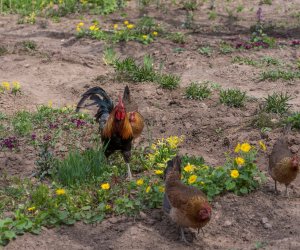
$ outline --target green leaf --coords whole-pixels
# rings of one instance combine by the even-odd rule
[[[86,211],[91,209],[91,206],[85,206],[81,208],[81,210]]]
[[[226,190],[232,190],[236,187],[236,183],[229,180],[229,182],[228,180],[225,184],[226,186]]]
[[[241,187],[239,191],[241,192],[239,193],[246,194],[248,193],[248,191],[247,187],[242,187],[242,189]]]
[[[14,231],[5,231],[4,233],[4,237],[9,240],[16,238],[16,235]]]

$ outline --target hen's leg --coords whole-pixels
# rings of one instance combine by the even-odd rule
[[[132,177],[131,169],[130,168],[130,164],[128,163],[126,163],[127,165],[128,179],[130,180],[134,179]]]
[[[189,243],[186,239],[184,232],[184,230],[181,226],[180,228],[181,234],[181,240],[185,242],[186,244],[190,244]]]
[[[127,168],[128,176],[127,176],[129,180],[132,180],[132,175],[129,162],[130,162],[131,155],[131,151],[123,151],[122,153],[127,166]]]
[[[284,185],[286,186],[286,190],[285,193],[286,197],[290,198],[289,197],[288,189],[288,185]]]

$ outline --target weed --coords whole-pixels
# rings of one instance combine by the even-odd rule
[[[2,46],[0,46],[0,56],[2,56],[6,54],[7,54],[8,51],[6,47]]]
[[[232,59],[232,63],[245,64],[245,65],[258,66],[258,62],[250,58],[244,57],[236,56]]]
[[[209,11],[208,14],[208,19],[211,20],[215,20],[217,17],[218,16],[216,12],[212,10],[213,11]]]
[[[261,62],[266,65],[269,66],[273,65],[277,66],[282,64],[280,62],[279,60],[272,57],[266,56],[265,56],[261,58]]]
[[[272,116],[270,114],[263,110],[259,110],[261,111],[256,115],[252,121],[252,126],[262,129],[269,128],[273,128],[277,126],[279,124],[275,124],[272,120]]]
[[[210,96],[211,95],[211,91],[210,87],[209,87],[207,82],[205,82],[201,84],[200,85],[194,82],[193,82],[187,87],[186,92],[187,99],[188,98],[193,99],[202,100]]]
[[[261,5],[265,4],[266,5],[272,5],[272,2],[274,1],[270,0],[261,0],[260,3]]]
[[[187,0],[189,1],[184,1],[183,6],[184,9],[186,10],[193,11],[197,9],[198,5],[197,0]]]
[[[102,60],[103,58],[104,63],[107,65],[114,65],[115,62],[117,58],[116,53],[112,47],[107,47],[109,48],[105,48],[103,54],[104,54]]]
[[[291,105],[287,103],[292,99],[290,95],[289,94],[280,92],[281,93],[273,93],[272,95],[268,95],[267,99],[266,97],[265,100],[265,108],[266,112],[270,112],[279,114],[283,114],[289,111]]]
[[[153,32],[161,32],[161,28],[159,26],[152,17],[146,16],[144,16],[138,21],[136,27],[136,31],[140,34],[151,34]]]
[[[186,42],[186,38],[184,34],[180,32],[174,32],[176,33],[171,33],[166,37],[175,43],[182,44],[184,44]]]
[[[27,111],[18,111],[12,120],[12,124],[15,132],[20,135],[23,136],[30,134],[30,133],[32,130],[33,126],[31,118],[31,114]]]
[[[174,89],[178,87],[180,83],[180,77],[175,75],[169,74],[161,74],[156,76],[156,82],[163,88],[170,89]]]
[[[223,54],[229,54],[233,52],[234,52],[235,49],[229,44],[225,42],[222,42],[220,45],[219,49],[222,55]]]
[[[52,175],[55,173],[55,169],[57,160],[54,156],[53,152],[50,149],[50,143],[47,141],[46,141],[39,146],[39,152],[37,156],[37,160],[36,160],[35,164],[37,167],[38,173],[35,175],[41,179],[45,179],[44,178]]]
[[[267,80],[275,81],[281,79],[288,81],[288,80],[292,80],[300,78],[300,71],[286,71],[278,69],[275,70],[263,71],[261,74],[260,78],[262,81]]]
[[[29,40],[25,41],[23,41],[22,44],[23,48],[27,51],[35,51],[37,47],[37,46],[36,42]]]
[[[290,124],[291,124],[292,128],[300,129],[300,112],[296,112],[291,115],[287,117],[286,122]]]
[[[225,104],[230,107],[240,107],[244,106],[244,103],[246,99],[246,92],[244,92],[238,89],[228,89],[226,90],[221,90],[220,93],[220,102]]]
[[[212,55],[212,48],[209,46],[202,46],[204,47],[200,47],[198,50],[198,52],[202,55],[209,57]]]

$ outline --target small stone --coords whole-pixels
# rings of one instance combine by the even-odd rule
[[[299,150],[299,146],[298,145],[294,145],[290,147],[291,152],[293,153],[297,153]]]
[[[231,221],[227,220],[224,222],[224,227],[230,227],[233,223]]]
[[[31,66],[29,64],[25,64],[24,66],[25,68],[29,68]]]
[[[146,220],[147,219],[147,215],[143,212],[141,210],[139,214],[141,218],[141,219]]]
[[[205,103],[201,103],[198,105],[201,105],[199,106],[205,110],[209,109],[208,108],[208,107]]]
[[[163,93],[164,93],[162,89],[157,89],[156,92],[158,95],[163,95]]]
[[[267,223],[263,225],[265,229],[271,229],[272,227],[273,226],[269,223]]]
[[[264,217],[261,219],[261,221],[264,225],[265,224],[269,222],[268,218]]]

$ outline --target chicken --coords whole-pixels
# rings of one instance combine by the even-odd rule
[[[299,169],[299,157],[291,152],[288,146],[287,132],[285,132],[282,136],[278,138],[274,145],[271,153],[269,157],[269,167],[268,169],[269,173],[275,182],[275,192],[277,192],[277,182],[285,184],[286,188],[286,196],[288,196],[288,186],[297,176]]]
[[[131,100],[130,91],[127,85],[124,90],[123,98],[119,95],[118,103],[114,106],[113,102],[102,87],[94,87],[85,92],[78,104],[76,111],[78,112],[81,108],[93,105],[98,105],[98,110],[95,116],[100,128],[101,137],[105,151],[105,156],[108,157],[116,151],[121,151],[127,166],[128,175],[129,179],[132,179],[131,169],[129,164],[131,156],[132,141],[142,133],[144,125],[144,117],[137,111],[138,107],[136,103]],[[88,105],[82,106],[83,103],[89,98],[95,102]]]
[[[209,222],[211,217],[212,209],[204,193],[198,189],[192,186],[187,186],[181,182],[181,160],[179,156],[177,156],[172,160],[168,161],[167,166],[164,173],[165,185],[165,191],[163,203],[163,208],[165,212],[169,215],[172,220],[180,226],[181,236],[182,240],[187,243],[187,241],[185,237],[183,228],[189,227],[192,228],[197,228],[198,230],[203,227]]]

